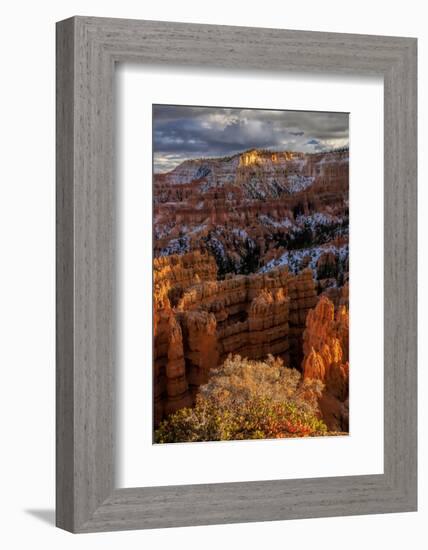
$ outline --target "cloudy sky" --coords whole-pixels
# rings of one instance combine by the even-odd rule
[[[338,113],[247,109],[164,105],[153,105],[153,140],[154,168],[155,172],[169,171],[184,160],[191,158],[227,156],[253,148],[262,148],[277,151],[294,151],[315,152],[348,145],[349,133],[349,118],[347,113]]]

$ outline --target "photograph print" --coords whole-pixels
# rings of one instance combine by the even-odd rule
[[[156,444],[333,436],[349,435],[349,113],[343,113],[155,104],[153,110],[153,440]]]

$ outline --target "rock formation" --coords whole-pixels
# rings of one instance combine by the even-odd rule
[[[307,313],[316,305],[317,295],[311,270],[305,270],[297,275],[291,274],[286,267],[263,274],[242,275],[219,280],[196,282],[182,288],[182,293],[174,309],[166,296],[171,283],[164,271],[162,277],[156,277],[154,308],[154,347],[155,422],[159,422],[163,415],[189,404],[189,396],[194,396],[199,385],[207,382],[210,370],[223,361],[230,352],[253,359],[263,358],[270,353],[282,357],[288,365],[299,367],[301,359],[302,339]],[[191,266],[191,261],[195,261],[201,274],[205,272],[199,263],[202,257],[208,262],[213,261],[207,256],[183,255],[180,262],[188,266],[187,276],[179,278],[183,286],[183,280],[192,281],[188,272],[197,273]]]
[[[217,276],[217,265],[213,257],[207,254],[203,254],[199,251],[195,251],[191,253],[183,255],[173,255],[154,258],[153,265],[153,275],[154,293],[155,297],[166,295],[170,301],[175,304],[178,300],[183,290],[193,284],[202,281],[216,280]]]
[[[303,337],[303,350],[304,356],[302,367],[304,378],[320,380],[325,386],[324,391],[319,403],[323,418],[330,430],[337,431],[348,431],[349,357],[349,313],[346,306],[340,306],[335,312],[335,306],[326,296],[322,296],[314,309],[309,312],[306,319],[306,327]]]
[[[319,404],[333,430],[345,430],[348,383],[348,209],[348,187],[349,153],[348,149],[312,154],[293,152],[276,152],[253,149],[230,157],[187,160],[168,173],[155,175],[153,184],[154,218],[153,304],[154,342],[153,382],[154,386],[154,421],[156,427],[164,416],[180,408],[192,405],[199,386],[208,382],[211,369],[217,367],[231,353],[252,359],[262,359],[269,353],[284,359],[286,365],[302,370],[305,376],[321,380],[326,387]]]
[[[216,331],[217,325],[215,316],[213,314],[203,310],[191,310],[184,313],[179,317],[183,326],[186,346],[185,354],[186,370],[186,376],[194,397],[199,386],[208,382],[209,374],[210,370],[217,367],[219,358]]]
[[[216,259],[220,278],[228,273],[247,274],[268,266],[272,259],[287,265],[288,256],[281,257],[281,252],[306,249],[305,255],[329,253],[333,250],[327,246],[339,237],[344,254],[348,231],[348,150],[313,154],[261,151],[256,149],[226,158],[187,160],[168,173],[154,175],[154,256],[165,256],[195,251],[207,251]],[[344,258],[336,259],[336,279],[343,270]],[[320,265],[310,265],[316,277],[320,267],[322,276],[322,259]],[[335,245],[334,254],[339,255],[339,248]],[[296,272],[302,268],[288,265]]]
[[[166,379],[166,400],[164,410],[166,415],[182,407],[191,406],[192,400],[189,392],[188,381],[186,374],[186,368],[183,349],[183,340],[181,327],[174,315],[170,315],[168,325],[168,344],[167,359],[165,371]]]

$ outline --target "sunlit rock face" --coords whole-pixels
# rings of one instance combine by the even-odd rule
[[[192,403],[198,387],[208,381],[210,370],[222,363],[229,353],[239,354],[244,357],[255,359],[266,357],[269,353],[283,358],[287,365],[299,366],[301,358],[302,338],[307,314],[317,303],[315,283],[311,270],[305,270],[297,275],[291,274],[287,268],[276,269],[266,274],[243,275],[219,280],[208,280],[197,282],[187,275],[183,277],[183,270],[176,269],[176,274],[180,274],[180,284],[187,284],[173,309],[167,295],[172,287],[173,270],[167,272],[162,264],[162,277],[155,276],[157,297],[154,301],[154,345],[155,425],[167,414]],[[201,266],[201,257],[210,263],[210,257],[191,254],[180,257],[180,265],[187,264],[195,279],[197,268],[201,274],[206,272]],[[189,260],[196,260],[196,267],[191,271]],[[174,263],[177,258],[170,257]]]
[[[314,309],[309,312],[306,319],[306,326],[303,337],[303,350],[304,356],[302,367],[304,378],[321,380],[325,386],[323,394],[319,404],[325,420],[330,430],[337,431],[348,431],[349,356],[349,312],[347,306],[341,305],[336,310],[333,302],[323,295]]]
[[[232,203],[237,199],[250,201],[275,199],[303,191],[317,183],[322,183],[331,188],[332,184],[340,186],[348,176],[348,152],[309,154],[290,152],[277,152],[261,151],[256,149],[229,157],[186,160],[169,173],[155,175],[154,182],[155,205],[171,202],[206,201],[205,193],[212,189],[216,191],[222,188],[225,192],[224,199]]]

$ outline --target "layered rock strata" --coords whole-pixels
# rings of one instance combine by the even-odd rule
[[[188,253],[194,250],[207,251],[215,257],[221,278],[228,273],[248,274],[266,266],[283,252],[310,247],[324,246],[339,237],[347,243],[348,225],[348,206],[349,150],[345,150],[313,154],[252,150],[227,158],[187,160],[170,172],[154,176],[153,196],[154,204],[154,256]],[[327,262],[325,269],[338,271],[339,267]],[[312,269],[317,275],[317,265]],[[323,276],[322,262],[320,269]]]
[[[301,360],[302,336],[308,311],[316,305],[317,299],[314,281],[310,270],[305,270],[295,277],[284,268],[264,274],[231,277],[221,281],[208,281],[192,284],[184,291],[173,309],[162,285],[158,286],[159,299],[155,299],[154,326],[154,371],[155,425],[165,415],[191,403],[199,386],[207,382],[210,370],[222,362],[230,352],[254,359],[265,357],[269,353],[283,357],[287,363],[298,367]],[[166,280],[166,289],[170,283]]]
[[[217,265],[214,259],[211,255],[198,251],[194,251],[190,253],[182,255],[173,255],[153,258],[153,278],[154,294],[155,298],[166,293],[171,302],[176,303],[180,296],[183,290],[193,284],[203,281],[217,280]]]

